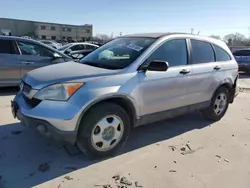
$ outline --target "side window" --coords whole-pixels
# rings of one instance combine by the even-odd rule
[[[80,45],[75,45],[70,48],[72,51],[84,50],[84,45],[78,44]]]
[[[216,53],[216,61],[227,61],[231,60],[231,57],[230,56],[226,51],[219,47],[215,45],[213,45]]]
[[[150,61],[155,60],[160,60],[168,62],[170,67],[173,66],[187,65],[187,49],[186,40],[184,39],[174,39],[169,41],[168,41],[163,44],[157,49],[153,52],[153,53],[149,58]]]
[[[53,52],[46,48],[42,46],[35,44],[27,42],[17,41],[19,47],[23,55],[30,55],[37,56],[50,57],[54,57],[54,52]]]
[[[191,39],[192,52],[191,56],[192,62],[192,64],[197,64],[204,63],[215,62],[214,51],[210,43],[205,42],[197,40],[195,40]]]
[[[14,46],[13,42],[9,40],[0,40],[0,54],[17,54],[15,49]]]

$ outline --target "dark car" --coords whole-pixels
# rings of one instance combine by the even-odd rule
[[[7,86],[18,86],[22,77],[28,72],[34,69],[53,64],[71,61],[73,61],[73,59],[66,55],[53,48],[43,44],[34,40],[18,37],[0,36],[0,87]]]
[[[250,48],[248,49],[242,49],[234,51],[233,54],[237,62],[239,67],[239,71],[242,71],[246,73],[250,73]]]

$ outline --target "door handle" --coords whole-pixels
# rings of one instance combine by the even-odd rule
[[[184,75],[190,73],[190,70],[184,69],[179,72],[179,73]]]
[[[21,64],[29,65],[34,63],[35,62],[24,61],[20,63],[23,63]]]
[[[215,65],[214,70],[220,70],[222,68],[220,66],[216,66]]]

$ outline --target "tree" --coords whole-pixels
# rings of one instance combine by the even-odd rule
[[[94,38],[98,40],[105,41],[111,40],[110,39],[110,37],[108,35],[104,34],[97,34]]]
[[[217,39],[221,40],[220,39],[222,38],[218,35],[210,35],[209,37]]]
[[[233,34],[229,34],[224,37],[225,43],[226,41],[229,46],[235,45],[233,46],[238,45],[245,45],[247,43],[247,39],[246,38],[243,34],[237,33],[231,33]]]
[[[24,35],[25,36],[34,37],[35,36],[35,32],[29,32]]]

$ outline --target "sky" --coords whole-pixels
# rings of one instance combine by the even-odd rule
[[[201,35],[218,35],[223,36],[230,33],[238,32],[250,37],[250,15],[249,10],[250,4],[250,0],[171,0],[84,0],[35,0],[0,0],[0,17],[59,23],[80,25],[89,24],[93,24],[94,34],[106,34],[115,36],[121,34],[141,33],[154,32],[186,32],[190,33],[192,28],[194,33],[200,32]]]

